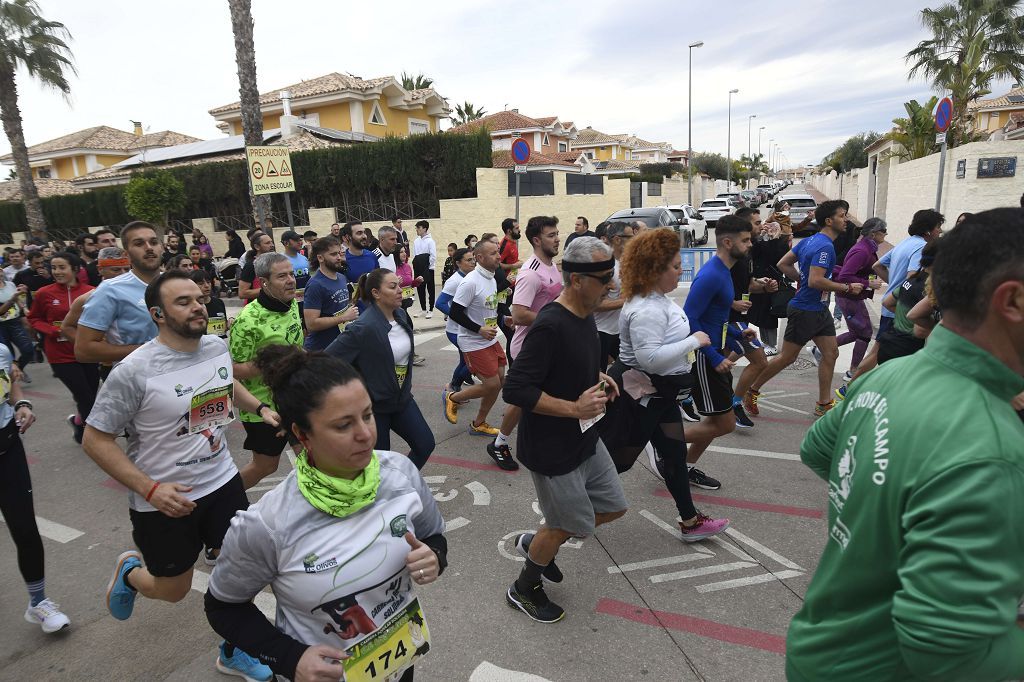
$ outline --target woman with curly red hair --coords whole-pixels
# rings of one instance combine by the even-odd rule
[[[694,542],[718,534],[729,526],[729,519],[713,519],[697,511],[691,497],[682,419],[678,400],[691,392],[690,370],[697,350],[711,343],[708,335],[700,331],[691,333],[689,322],[681,307],[666,296],[677,288],[681,272],[680,239],[673,231],[665,229],[646,230],[629,241],[620,266],[622,294],[625,299],[620,318],[620,354],[609,374],[622,388],[622,398],[614,404],[615,416],[602,430],[602,436],[621,471],[629,467],[649,441],[655,449],[652,462],[665,481],[680,514],[679,525],[683,541]]]

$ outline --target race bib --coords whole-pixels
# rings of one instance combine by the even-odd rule
[[[497,317],[486,317],[483,326],[486,328],[497,328],[498,324],[497,321]]]
[[[399,387],[402,388],[408,374],[408,370],[409,366],[407,365],[395,365],[395,372]]]
[[[62,320],[55,320],[50,323],[58,330],[58,336],[56,340],[58,342],[64,342],[68,341],[64,337],[59,335],[62,323]]]
[[[689,351],[687,354],[687,362],[692,365],[696,362],[696,352],[694,351]]]
[[[414,287],[402,287],[402,295],[403,299],[413,299],[415,291]]]
[[[727,333],[728,327],[728,322],[722,324],[721,344],[718,348],[726,348]]]
[[[295,293],[295,300],[300,303],[304,301],[304,288],[296,288]]]
[[[0,321],[6,321],[15,319],[19,316],[21,311],[17,305],[13,305],[0,317]]]
[[[820,299],[821,303],[827,306],[829,304],[831,295],[829,291],[823,291]]]
[[[9,397],[12,385],[12,380],[6,369],[0,369],[0,401],[6,403]]]
[[[418,598],[414,598],[409,604],[374,632],[346,651],[349,657],[343,661],[345,680],[349,682],[389,682],[400,679],[402,673],[415,663],[417,659],[430,650],[430,633]]]
[[[212,317],[208,319],[207,335],[224,336],[227,332],[227,323],[226,319],[218,317]]]
[[[507,275],[507,279],[510,284],[514,285],[516,281],[518,275],[519,269],[511,270]]]
[[[189,433],[194,434],[229,424],[234,421],[233,404],[233,384],[216,388],[193,395],[191,402],[189,416]]]
[[[605,416],[606,412],[602,412],[602,413],[590,419],[581,419],[579,420],[581,432],[585,432]]]
[[[509,288],[497,293],[497,300],[498,304],[504,304],[507,302],[509,293]]]

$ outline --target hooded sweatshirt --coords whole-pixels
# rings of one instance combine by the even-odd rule
[[[62,284],[56,283],[45,286],[36,291],[28,316],[31,327],[42,335],[46,358],[50,364],[75,363],[74,344],[60,335],[60,325],[68,313],[72,302],[79,297],[92,290],[93,287],[76,280],[74,286],[70,288]]]

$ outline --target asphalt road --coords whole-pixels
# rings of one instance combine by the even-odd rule
[[[428,323],[418,319],[417,350],[428,362],[415,373],[414,394],[436,436],[438,447],[424,470],[448,525],[450,567],[440,581],[420,591],[433,638],[431,651],[417,666],[417,679],[483,682],[562,682],[604,680],[783,680],[784,640],[789,620],[799,607],[825,541],[826,487],[797,458],[800,439],[812,422],[817,373],[806,355],[767,387],[756,426],[717,440],[698,466],[724,482],[721,491],[695,493],[698,505],[709,514],[729,516],[733,525],[726,536],[691,545],[683,544],[674,530],[675,509],[664,486],[642,458],[622,479],[631,508],[625,517],[599,530],[593,538],[567,544],[557,557],[567,579],[547,593],[568,611],[564,622],[540,626],[505,605],[504,592],[521,567],[510,541],[517,532],[536,528],[539,520],[533,488],[526,472],[506,473],[494,466],[483,449],[488,440],[466,434],[467,414],[456,427],[444,421],[440,395],[457,358],[440,329],[440,315]],[[130,621],[118,622],[107,613],[103,595],[116,555],[132,546],[125,493],[74,444],[64,418],[74,410],[68,393],[43,365],[29,367],[35,381],[26,392],[38,405],[39,420],[25,438],[33,478],[36,509],[44,536],[49,594],[73,620],[71,630],[49,636],[21,619],[26,600],[10,538],[0,533],[0,620],[0,680],[224,680],[214,667],[218,639],[205,621],[201,596],[210,567],[198,561],[193,594],[177,605],[140,600]],[[231,428],[228,442],[237,463],[246,462],[241,428]],[[275,477],[249,494],[254,502],[289,472],[291,465],[285,456]],[[270,614],[275,603],[268,589],[258,602]],[[849,364],[849,346],[836,366],[841,373]],[[500,422],[501,402],[492,412],[492,424]]]

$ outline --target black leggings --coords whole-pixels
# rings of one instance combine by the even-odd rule
[[[100,378],[98,365],[93,363],[68,362],[51,364],[51,368],[54,374],[70,391],[75,402],[78,414],[83,421],[87,418],[93,406],[98,391]]]
[[[43,545],[35,520],[31,481],[25,451],[13,417],[8,425],[0,430],[0,510],[15,544],[19,569],[26,584],[44,579],[44,554]]]
[[[426,270],[423,275],[425,281],[417,288],[419,301],[421,310],[433,310],[435,302],[435,281],[434,270]],[[429,291],[429,308],[427,308],[427,295]]]

